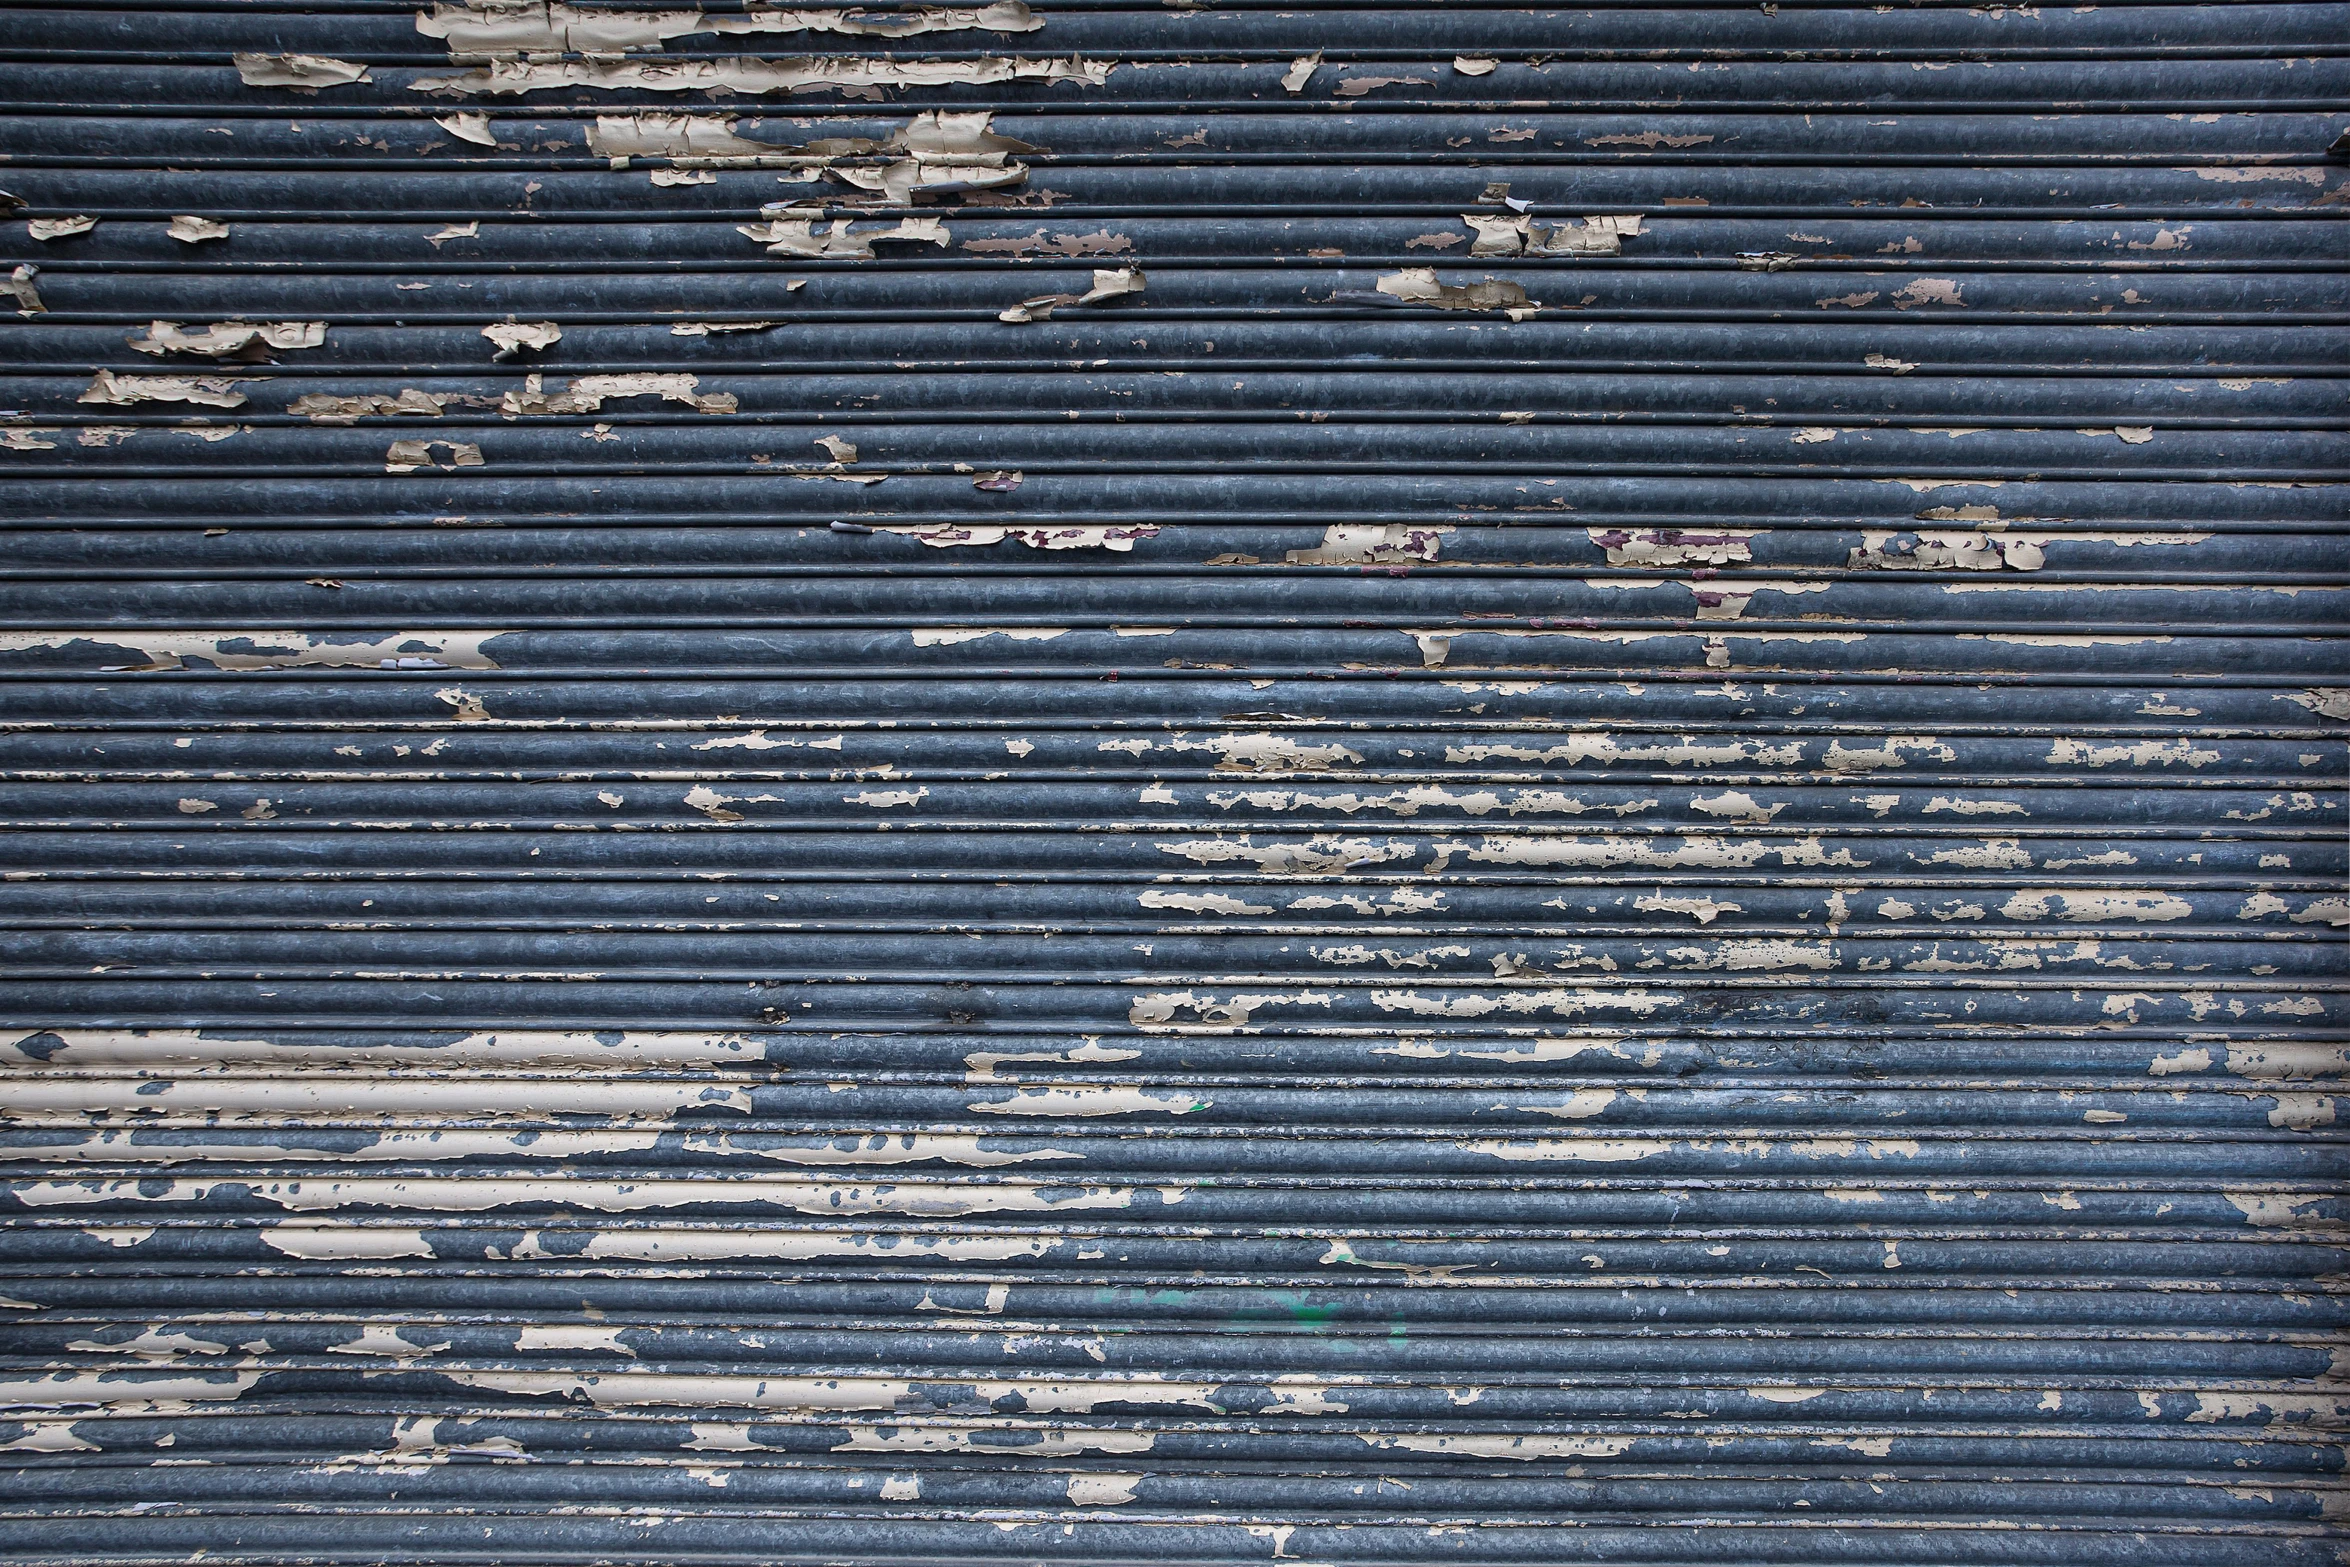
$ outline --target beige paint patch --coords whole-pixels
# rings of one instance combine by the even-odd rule
[[[653,1228],[606,1231],[593,1235],[579,1255],[593,1260],[658,1264],[688,1264],[751,1260],[790,1261],[844,1257],[886,1263],[954,1264],[997,1263],[1043,1257],[1055,1248],[1055,1240],[1031,1236],[948,1236],[851,1234],[781,1230]],[[513,1251],[516,1261],[574,1254],[545,1247],[534,1230]]]
[[[385,453],[384,470],[390,474],[406,474],[428,469],[443,472],[484,466],[485,462],[480,446],[475,443],[417,439],[402,439],[392,443]],[[445,460],[434,456],[436,449],[447,454]]]
[[[2307,1132],[2334,1125],[2337,1119],[2337,1103],[2334,1097],[2320,1094],[2280,1094],[2268,1095],[2273,1104],[2266,1117],[2270,1126],[2294,1131]]]
[[[1157,1092],[1131,1087],[1023,1088],[1007,1099],[970,1101],[967,1108],[980,1113],[1023,1116],[1089,1118],[1146,1113],[1183,1115],[1207,1108],[1213,1102],[1182,1091]]]
[[[231,58],[243,84],[250,87],[281,87],[312,93],[322,88],[374,81],[367,67],[329,57],[297,53],[235,53]]]
[[[1342,77],[1331,90],[1334,97],[1359,98],[1382,87],[1404,85],[1432,85],[1432,79],[1413,76],[1370,76],[1366,77]]]
[[[2194,1047],[2166,1055],[2155,1056],[2149,1063],[2149,1075],[2160,1077],[2181,1073],[2207,1072],[2215,1064],[2209,1048]]]
[[[2089,889],[2026,889],[2015,892],[1999,910],[2005,917],[2021,920],[2060,919],[2070,921],[2168,921],[2192,916],[2193,906],[2187,900],[2168,893]]]
[[[1920,277],[1910,280],[1892,294],[1891,301],[1900,311],[1925,306],[1961,309],[1964,305],[1958,280]]]
[[[437,95],[513,95],[555,89],[664,93],[721,92],[755,95],[835,91],[850,96],[878,98],[882,90],[1034,81],[1092,86],[1105,86],[1117,62],[991,57],[958,60],[920,59],[902,61],[864,55],[842,54],[777,58],[737,57],[616,57],[607,55],[565,60],[496,59],[460,75],[416,78],[410,90]]]
[[[1574,224],[1545,224],[1526,216],[1485,216],[1463,213],[1460,219],[1474,230],[1477,238],[1470,251],[1471,256],[1613,256],[1621,253],[1622,239],[1643,233],[1644,218],[1639,215],[1587,215]]]
[[[2243,1214],[2246,1223],[2254,1227],[2333,1231],[2343,1228],[2342,1222],[2323,1213],[2307,1211],[2338,1201],[2331,1193],[2277,1193],[2229,1190],[2222,1193],[2226,1200]]]
[[[1031,1423],[1006,1421],[984,1425],[850,1426],[843,1428],[847,1439],[830,1450],[835,1452],[957,1454],[983,1453],[1047,1459],[1071,1458],[1087,1453],[1129,1454],[1149,1451],[1155,1443],[1155,1432],[1041,1427]]]
[[[1056,294],[1031,297],[998,313],[997,320],[1011,324],[1030,324],[1050,319],[1055,310],[1064,307],[1091,307],[1143,294],[1147,287],[1147,276],[1137,267],[1093,270],[1091,287],[1082,294]]]
[[[305,1260],[385,1260],[406,1257],[432,1258],[436,1255],[420,1229],[340,1226],[289,1220],[259,1231],[262,1244],[289,1256]]]
[[[1567,1140],[1550,1139],[1530,1140],[1486,1139],[1453,1144],[1461,1150],[1513,1162],[1557,1162],[1612,1163],[1636,1162],[1671,1152],[1675,1144],[1661,1139],[1592,1137]]]
[[[133,649],[146,660],[141,672],[179,670],[193,659],[208,667],[226,670],[272,670],[288,668],[495,669],[500,666],[481,650],[487,641],[508,633],[501,631],[463,632],[401,631],[373,641],[291,631],[199,632],[106,630],[0,634],[0,652],[61,649],[79,644]]]
[[[30,264],[17,264],[4,278],[0,278],[0,293],[16,300],[19,316],[29,316],[45,312],[46,307],[42,300],[35,283],[39,268]]]
[[[75,1433],[71,1422],[28,1422],[20,1435],[5,1444],[0,1444],[0,1452],[19,1452],[43,1454],[104,1451],[101,1444],[85,1440]]]
[[[1692,797],[1691,809],[1728,821],[1756,824],[1768,823],[1788,807],[1783,803],[1764,806],[1749,793],[1732,790],[1711,798]]]
[[[1004,0],[979,8],[932,8],[875,16],[852,10],[754,10],[746,14],[707,15],[698,10],[630,11],[579,8],[556,0],[524,0],[519,5],[485,0],[465,5],[438,4],[415,18],[419,34],[446,40],[453,62],[526,54],[609,53],[658,48],[668,39],[705,33],[741,35],[819,33],[888,38],[971,30],[1005,33],[1030,33],[1046,25],[1018,0]]]
[[[2101,768],[2122,765],[2141,767],[2201,767],[2222,760],[2220,751],[2207,749],[2190,740],[2148,741],[2110,745],[2064,738],[2052,740],[2046,759],[2051,765]]]
[[[765,1142],[746,1145],[731,1137],[686,1137],[683,1145],[690,1150],[737,1156],[751,1156],[787,1164],[818,1167],[879,1166],[915,1163],[949,1163],[978,1169],[1033,1162],[1083,1161],[1083,1152],[1061,1148],[1009,1149],[986,1146],[977,1134],[903,1133],[844,1137],[822,1147],[779,1145]],[[993,1075],[973,1072],[968,1080],[983,1080]],[[1130,1058],[1135,1052],[1118,1052]]]
[[[2191,173],[2204,180],[2235,183],[2269,181],[2299,182],[2315,186],[2323,184],[2326,171],[2320,167],[2290,166],[2190,166],[2177,168],[2176,172]]]
[[[1517,283],[1488,277],[1475,283],[1454,285],[1441,283],[1432,268],[1412,268],[1379,276],[1376,286],[1378,292],[1408,303],[1425,304],[1442,310],[1509,311],[1515,319],[1521,313],[1538,307]]]
[[[1438,558],[1441,538],[1454,530],[1397,524],[1375,525],[1334,524],[1326,527],[1322,544],[1312,548],[1287,550],[1284,559],[1290,564],[1343,566],[1348,565],[1434,563]]]
[[[998,636],[1014,641],[1031,642],[1049,641],[1068,634],[1067,628],[1009,627],[955,627],[951,628],[916,628],[909,633],[916,648],[954,646]]]
[[[154,1407],[176,1402],[196,1404],[234,1402],[256,1387],[262,1374],[254,1371],[195,1373],[158,1371],[151,1372],[125,1371],[60,1372],[20,1377],[0,1377],[0,1405],[38,1410],[80,1406]]]
[[[154,357],[177,353],[216,358],[266,359],[269,352],[320,347],[325,342],[325,322],[220,322],[191,332],[170,321],[153,321],[145,337],[128,339],[128,347]]]
[[[2291,702],[2319,716],[2340,720],[2350,720],[2350,689],[2334,688],[2317,688],[2298,692],[2280,693],[2276,699]]]
[[[19,1200],[30,1207],[74,1207],[134,1202],[180,1204],[204,1201],[217,1186],[233,1184],[250,1192],[253,1200],[294,1212],[323,1212],[352,1207],[423,1208],[457,1213],[486,1212],[513,1206],[561,1206],[589,1212],[628,1213],[707,1205],[765,1208],[827,1217],[868,1213],[948,1217],[979,1213],[1075,1211],[1127,1207],[1134,1195],[1127,1189],[1048,1188],[1029,1181],[999,1180],[964,1185],[862,1184],[733,1175],[722,1181],[483,1176],[355,1177],[318,1180],[280,1179],[39,1182],[22,1187]]]
[[[1633,905],[1636,910],[1684,914],[1694,918],[1702,925],[1708,925],[1721,914],[1727,912],[1742,912],[1742,906],[1735,903],[1715,900],[1709,896],[1667,896],[1660,893],[1636,898]]]
[[[1296,992],[1238,993],[1223,997],[1188,990],[1179,992],[1151,992],[1137,997],[1129,1004],[1128,1023],[1143,1031],[1154,1033],[1236,1033],[1252,1026],[1254,1013],[1265,1008],[1304,1006],[1329,1008],[1337,998],[1327,993],[1305,990]]]
[[[418,1343],[403,1336],[399,1324],[372,1323],[363,1325],[358,1336],[348,1342],[326,1346],[328,1353],[377,1356],[398,1360],[407,1360],[444,1352],[452,1347],[451,1341],[445,1340],[435,1343]]]
[[[1753,539],[1763,536],[1760,530],[1721,530],[1687,531],[1675,528],[1628,530],[1613,528],[1587,528],[1589,540],[1603,548],[1608,565],[1642,567],[1689,565],[1717,566],[1750,563]]]
[[[179,402],[222,408],[237,408],[247,403],[246,395],[234,389],[239,384],[268,378],[245,375],[165,376],[123,376],[102,368],[95,371],[91,385],[77,396],[78,403],[127,406],[148,401]]]
[[[539,1325],[521,1326],[516,1333],[514,1348],[519,1352],[551,1351],[562,1354],[582,1354],[605,1353],[635,1359],[637,1353],[621,1340],[622,1327],[566,1324]]]
[[[1357,1436],[1370,1447],[1438,1456],[1521,1461],[1606,1458],[1618,1457],[1633,1446],[1636,1438],[1629,1436],[1513,1436],[1468,1434],[1456,1435],[1357,1432]]]
[[[1066,1494],[1071,1504],[1079,1507],[1123,1505],[1134,1501],[1144,1477],[1138,1474],[1071,1474],[1066,1479]]]
[[[498,145],[487,114],[477,112],[460,112],[436,117],[433,122],[462,142],[494,148]]]
[[[1446,745],[1445,758],[1449,764],[1474,764],[1500,761],[1575,766],[1594,764],[1608,767],[1650,765],[1678,767],[1795,767],[1802,763],[1805,743],[1734,739],[1685,739],[1647,742],[1605,731],[1576,731],[1563,741],[1537,745],[1511,742]],[[1742,794],[1725,794],[1720,800],[1695,807],[1714,815],[1752,816],[1754,801]],[[1634,814],[1643,807],[1617,808],[1617,814]],[[1751,819],[1768,821],[1775,810]]]
[[[1373,865],[1389,864],[1414,858],[1418,851],[1410,844],[1316,834],[1301,842],[1257,844],[1251,834],[1233,838],[1198,839],[1157,842],[1158,851],[1210,866],[1239,865],[1253,866],[1258,874],[1269,877],[1317,877]]]
[[[408,387],[395,394],[366,394],[344,395],[316,393],[303,394],[287,407],[288,414],[309,419],[314,423],[348,425],[363,417],[437,417],[443,412],[447,397]]]
[[[877,226],[854,232],[852,218],[835,218],[819,233],[814,217],[775,217],[762,224],[737,226],[738,233],[765,246],[767,254],[829,260],[876,260],[872,246],[877,243],[926,243],[945,248],[951,237],[945,225],[936,219],[908,217],[886,227]]]
[[[556,393],[545,392],[541,374],[534,372],[526,377],[523,389],[505,393],[499,405],[501,413],[508,419],[529,415],[575,415],[599,412],[606,401],[650,396],[684,405],[704,414],[731,414],[737,410],[737,398],[731,393],[700,394],[698,377],[692,374],[643,372],[577,377]],[[848,459],[854,461],[854,447]]]
[[[1138,540],[1154,537],[1161,531],[1157,525],[985,525],[923,524],[874,526],[873,532],[914,538],[931,547],[989,546],[1010,540],[1031,548],[1051,551],[1096,548],[1122,553],[1131,552]]]
[[[519,322],[510,320],[483,327],[479,334],[494,345],[493,361],[511,361],[526,352],[541,352],[562,338],[561,327],[553,322]]]
[[[1101,750],[1130,750],[1137,758],[1155,751],[1171,753],[1207,753],[1217,756],[1216,771],[1247,773],[1321,772],[1361,766],[1363,755],[1339,742],[1312,744],[1267,731],[1201,736],[1178,736],[1154,745],[1148,741],[1100,743]]]
[[[1678,150],[1713,143],[1717,137],[1711,133],[1674,134],[1651,130],[1638,133],[1617,133],[1584,139],[1584,145],[1595,147],[1620,146],[1639,147],[1652,152],[1660,147]]]

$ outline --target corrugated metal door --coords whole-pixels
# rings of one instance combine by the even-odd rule
[[[0,75],[10,187],[0,884],[2,1560],[14,1561],[1128,1561],[2312,1564],[2342,1560],[2343,1350],[2344,632],[2345,5],[1482,7],[998,4],[970,11],[159,3],[12,6]]]

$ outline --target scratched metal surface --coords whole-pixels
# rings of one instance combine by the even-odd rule
[[[2344,494],[2350,5],[993,6],[965,13],[178,3],[7,7],[0,459],[0,1559],[4,1562],[1365,1562],[2312,1567],[2345,1553],[2344,926],[2350,925]]]

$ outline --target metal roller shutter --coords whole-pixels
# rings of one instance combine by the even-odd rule
[[[1121,5],[850,10],[157,2],[9,7],[0,88],[10,191],[1,594],[0,1561],[1369,1562],[2304,1567],[2342,1561],[2345,963],[2344,380],[2350,5]]]

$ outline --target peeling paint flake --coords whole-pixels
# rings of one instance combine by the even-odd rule
[[[1447,284],[1440,282],[1433,268],[1413,268],[1379,276],[1377,291],[1408,304],[1423,304],[1447,311],[1507,311],[1514,316],[1539,308],[1518,284],[1489,277],[1471,284]]]
[[[830,260],[876,260],[872,246],[877,243],[929,244],[943,248],[949,245],[951,236],[945,225],[935,218],[907,218],[887,227],[873,226],[856,232],[852,218],[835,218],[819,233],[816,219],[774,217],[762,224],[737,225],[737,231],[765,248],[768,254]]]
[[[748,57],[652,58],[596,54],[574,59],[493,58],[473,70],[454,75],[419,77],[410,84],[413,91],[437,95],[516,95],[547,90],[576,89],[616,92],[727,92],[751,95],[826,92],[877,99],[883,90],[1038,81],[1057,84],[1106,85],[1117,62],[1104,61],[983,57],[957,60],[921,59],[900,61],[846,54],[766,58]]]
[[[266,361],[271,351],[315,348],[325,343],[325,322],[224,322],[191,332],[174,323],[159,320],[152,323],[146,336],[128,340],[130,348],[155,357],[176,353],[223,359]]]
[[[493,359],[503,361],[515,359],[522,353],[544,351],[562,338],[561,328],[553,322],[522,323],[510,320],[482,327],[480,334],[494,346]]]
[[[1160,530],[1157,526],[1062,525],[1058,526],[921,524],[874,526],[873,532],[914,538],[931,547],[988,546],[1009,540],[1041,550],[1103,549],[1115,552],[1130,552],[1138,540],[1156,536]]]
[[[1603,549],[1610,566],[1669,566],[1692,565],[1715,566],[1750,563],[1753,539],[1763,535],[1757,530],[1718,529],[1690,530],[1669,527],[1630,531],[1618,528],[1587,528],[1589,539]]]
[[[1090,308],[1144,293],[1147,286],[1147,276],[1138,268],[1126,267],[1114,269],[1095,269],[1091,288],[1081,294],[1065,293],[1031,297],[998,313],[997,320],[1011,324],[1028,324],[1049,319],[1057,308]]]
[[[385,455],[384,472],[391,474],[406,474],[428,469],[449,472],[462,468],[483,466],[485,461],[480,447],[477,443],[410,439],[392,442]],[[446,454],[445,460],[434,455],[436,450]]]
[[[77,396],[78,403],[125,406],[151,401],[180,402],[220,408],[236,408],[245,405],[247,398],[235,386],[269,378],[247,375],[159,376],[117,375],[102,368],[95,372],[91,385]]]
[[[61,649],[79,645],[129,648],[145,659],[140,672],[170,671],[188,667],[190,663],[223,670],[260,671],[293,668],[467,669],[488,670],[500,667],[482,651],[482,645],[505,632],[396,632],[373,640],[293,631],[198,632],[97,630],[31,633],[0,632],[0,652]]]
[[[929,8],[877,15],[854,9],[824,10],[755,8],[744,14],[706,14],[700,10],[628,11],[578,7],[551,0],[510,4],[477,0],[465,5],[438,4],[415,17],[418,33],[445,41],[453,62],[535,54],[608,53],[660,47],[666,40],[706,33],[741,35],[818,33],[895,39],[933,33],[972,31],[1015,34],[1037,31],[1046,25],[1020,0],[1003,0],[978,8]]]
[[[1347,565],[1433,563],[1437,560],[1442,536],[1453,531],[1449,528],[1427,528],[1398,524],[1369,525],[1334,524],[1326,527],[1323,542],[1316,548],[1288,550],[1285,557],[1288,564],[1321,565]]]
[[[283,87],[311,94],[323,88],[374,81],[367,67],[329,57],[306,54],[237,53],[231,58],[243,84],[252,87]]]
[[[737,410],[737,398],[731,393],[699,394],[699,378],[692,374],[637,372],[622,374],[586,376],[573,379],[559,392],[549,393],[543,390],[541,374],[528,374],[523,389],[505,393],[499,411],[508,419],[529,415],[574,415],[600,412],[605,401],[651,396],[684,405],[704,414],[731,414]]]
[[[954,646],[998,636],[1014,641],[1033,642],[1050,641],[1068,634],[1066,628],[1010,627],[951,627],[947,628],[916,628],[909,633],[917,648]]]
[[[1621,253],[1622,239],[1643,233],[1644,218],[1638,215],[1585,216],[1575,224],[1546,225],[1526,216],[1499,217],[1462,214],[1461,220],[1475,231],[1477,238],[1470,251],[1471,256],[1531,255],[1536,256],[1613,256]],[[1381,291],[1388,291],[1383,278]]]

